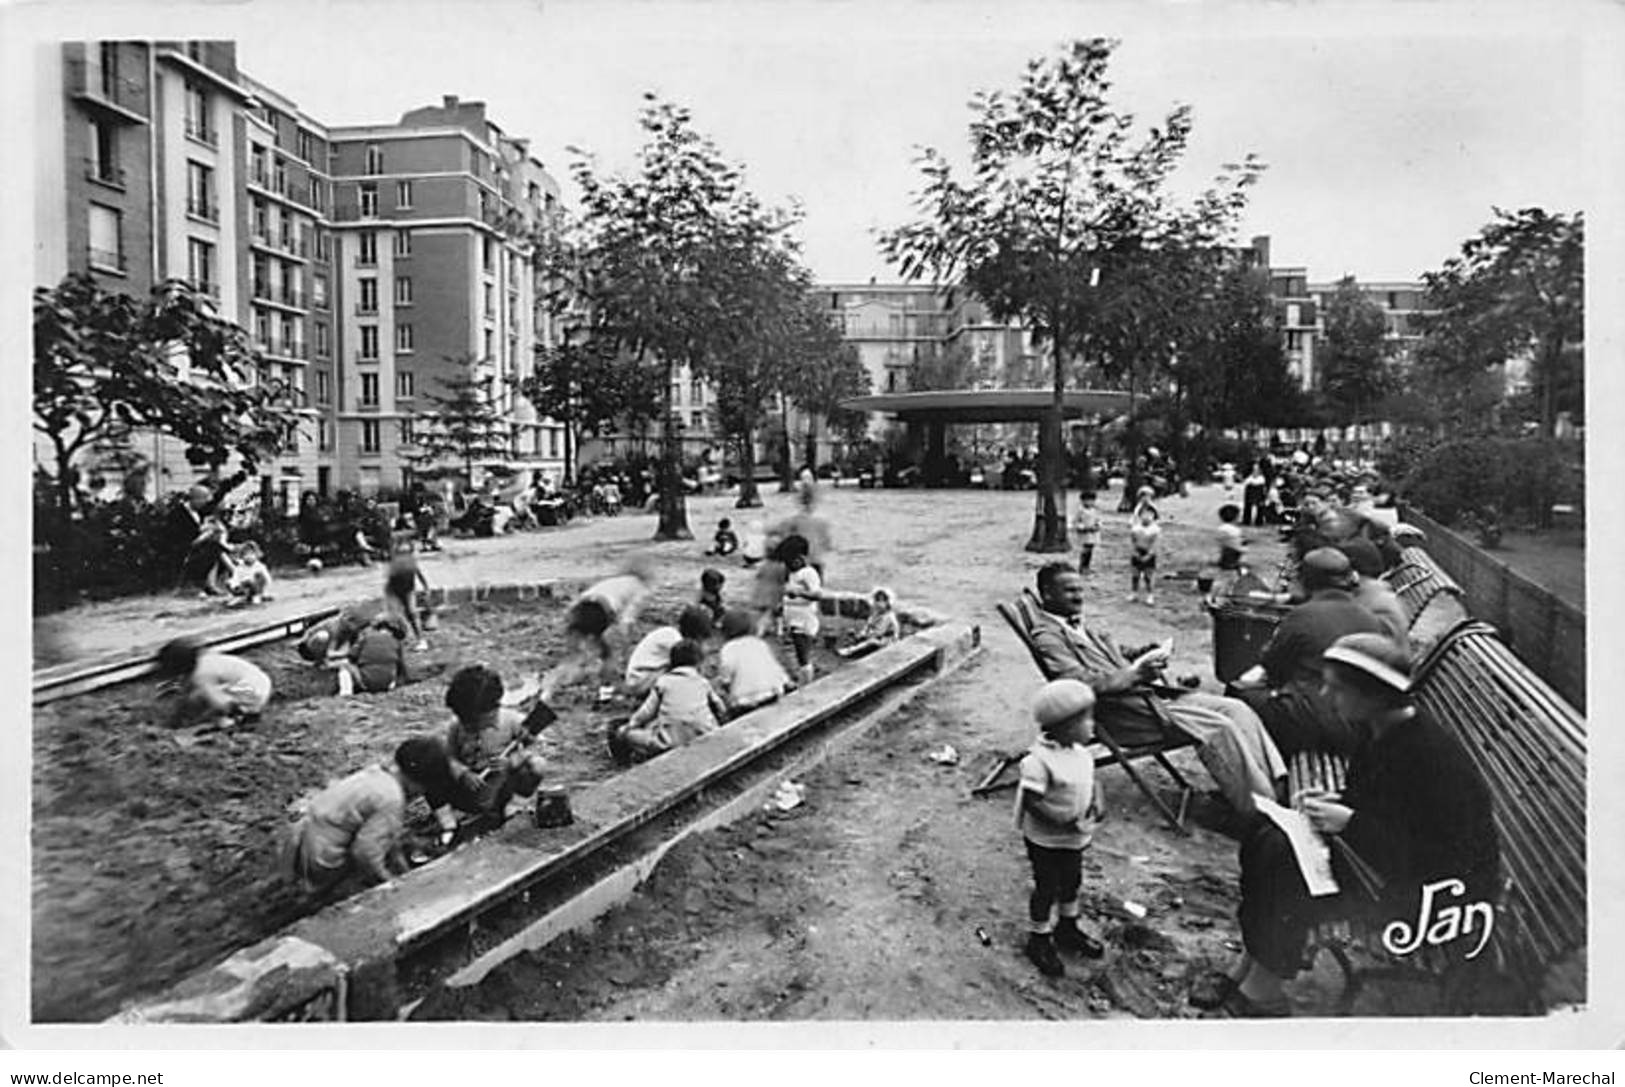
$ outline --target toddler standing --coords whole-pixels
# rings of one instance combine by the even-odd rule
[[[791,639],[802,683],[810,682],[816,676],[811,654],[820,629],[819,602],[823,594],[819,572],[809,563],[805,541],[800,536],[790,536],[779,549],[787,571],[783,594],[784,626]]]
[[[1155,507],[1148,503],[1140,506],[1136,512],[1130,529],[1131,547],[1131,601],[1140,600],[1139,593],[1142,581],[1145,589],[1144,603],[1153,604],[1154,581],[1158,547],[1161,531]]]
[[[1074,528],[1078,535],[1080,549],[1078,569],[1080,573],[1089,573],[1093,553],[1099,541],[1101,526],[1100,514],[1096,506],[1096,495],[1088,490],[1079,494],[1079,507],[1074,523]]]
[[[1089,846],[1099,811],[1094,798],[1094,763],[1085,746],[1093,736],[1095,695],[1088,685],[1071,678],[1046,683],[1033,702],[1033,716],[1042,733],[1021,762],[1015,814],[1032,868],[1034,887],[1029,903],[1030,935],[1024,952],[1045,976],[1060,977],[1066,972],[1056,948],[1095,958],[1103,956],[1103,945],[1078,927],[1083,850]]]

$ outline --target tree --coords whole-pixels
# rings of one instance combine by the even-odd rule
[[[604,176],[579,151],[571,171],[582,195],[581,293],[593,337],[607,339],[652,370],[664,397],[657,539],[690,539],[680,467],[680,435],[670,393],[678,367],[686,365],[693,376],[704,377],[716,353],[728,342],[727,287],[735,262],[787,232],[794,216],[766,209],[745,189],[740,169],[726,162],[712,141],[695,131],[688,110],[647,95],[639,120],[645,136],[635,176]]]
[[[1207,428],[1290,425],[1300,419],[1303,398],[1290,372],[1274,313],[1266,271],[1225,260],[1216,272],[1211,289],[1197,304],[1198,333],[1172,368],[1177,394],[1189,419]]]
[[[635,428],[660,417],[660,401],[657,391],[645,378],[645,371],[611,340],[585,338],[538,350],[536,371],[521,381],[520,390],[540,413],[562,424],[565,431],[565,478],[575,479],[573,455],[580,434],[598,435],[613,428],[618,423]]]
[[[1423,274],[1431,315],[1423,320],[1424,350],[1420,358],[1440,385],[1527,357],[1530,363],[1542,434],[1553,436],[1558,410],[1584,411],[1584,214],[1566,216],[1531,207],[1513,213],[1495,207],[1493,219],[1438,271]]]
[[[1324,306],[1325,337],[1317,352],[1320,391],[1337,425],[1359,424],[1368,420],[1378,403],[1395,388],[1384,311],[1362,291],[1353,276],[1344,276]]]
[[[996,375],[990,359],[977,353],[966,340],[961,339],[949,344],[930,342],[923,344],[906,371],[907,388],[911,391],[960,390],[996,385]]]
[[[1169,252],[1206,250],[1221,242],[1245,203],[1245,191],[1262,169],[1253,158],[1225,166],[1214,184],[1187,206],[1178,206],[1164,187],[1184,153],[1192,127],[1189,107],[1178,106],[1140,140],[1134,140],[1134,118],[1109,106],[1107,68],[1115,41],[1092,39],[1074,42],[1057,57],[1031,59],[1017,90],[978,93],[972,101],[971,164],[963,181],[940,152],[927,147],[918,161],[925,182],[916,197],[918,219],[881,235],[881,248],[909,280],[929,273],[939,282],[961,275],[964,287],[985,303],[996,321],[1020,320],[1050,351],[1053,400],[1040,429],[1039,491],[1029,551],[1067,550],[1061,430],[1063,398],[1075,358],[1110,365],[1125,377],[1132,395],[1142,364],[1168,349],[1157,323],[1178,302],[1152,270]]]
[[[855,346],[847,343],[822,310],[805,298],[796,316],[792,364],[787,373],[787,389],[791,399],[806,415],[805,463],[808,468],[817,469],[817,430],[819,417],[823,418],[832,430],[850,433],[859,423],[850,418],[854,416],[866,427],[867,419],[864,414],[840,408],[841,401],[866,394],[871,390],[872,377],[862,363]]]
[[[241,328],[215,315],[212,302],[183,281],[165,281],[145,300],[105,291],[88,275],[72,275],[53,288],[39,288],[34,295],[33,429],[50,441],[54,462],[55,530],[64,530],[74,514],[76,459],[90,447],[119,444],[131,431],[153,431],[183,441],[188,462],[218,469],[235,455],[246,478],[263,458],[276,455],[299,420],[285,383],[274,377]]]
[[[506,460],[511,454],[510,421],[498,402],[495,375],[476,376],[472,371],[475,362],[465,356],[447,360],[453,368],[455,376],[437,379],[445,394],[425,393],[433,409],[426,412],[413,412],[413,444],[418,448],[406,456],[415,466],[426,467],[447,459],[461,461],[466,484],[473,486],[475,461],[492,459]]]

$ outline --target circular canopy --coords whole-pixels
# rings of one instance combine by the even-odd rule
[[[852,398],[841,402],[842,409],[893,414],[905,421],[954,423],[996,423],[1040,421],[1053,402],[1053,391],[1048,389],[996,389],[992,390],[957,390],[893,393]],[[1063,417],[1075,419],[1091,415],[1118,414],[1128,409],[1129,393],[1103,390],[1069,390],[1064,393]]]

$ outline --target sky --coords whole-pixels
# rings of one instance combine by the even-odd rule
[[[1025,61],[1073,37],[1102,34],[1122,40],[1112,64],[1113,100],[1150,124],[1179,101],[1194,107],[1195,134],[1178,182],[1188,192],[1206,183],[1220,163],[1254,151],[1269,165],[1237,234],[1269,234],[1275,265],[1307,265],[1311,278],[1412,279],[1446,260],[1491,217],[1491,206],[1579,210],[1590,197],[1583,139],[1587,82],[1609,61],[1577,4],[1566,18],[1533,6],[1456,8],[1432,4],[1166,4],[1152,20],[1110,4],[960,3],[484,2],[459,3],[212,4],[185,34],[235,37],[240,66],[330,124],[378,123],[448,94],[487,102],[490,118],[512,134],[533,138],[533,149],[569,192],[567,146],[591,150],[609,170],[630,169],[639,140],[636,113],[646,89],[686,105],[727,156],[743,164],[751,187],[769,201],[801,200],[806,261],[821,280],[895,279],[874,246],[873,232],[907,221],[920,177],[913,161],[919,145],[935,146],[962,162],[972,92],[1015,85]]]

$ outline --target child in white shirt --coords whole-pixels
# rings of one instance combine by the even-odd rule
[[[802,682],[809,682],[816,676],[811,654],[820,629],[819,604],[822,594],[820,576],[808,561],[805,539],[791,535],[779,548],[788,572],[783,591],[784,626],[791,639]]]
[[[1153,604],[1154,581],[1158,548],[1161,532],[1155,507],[1147,503],[1141,505],[1134,516],[1130,531],[1131,545],[1131,601],[1138,601],[1142,581],[1145,589],[1144,603]]]
[[[1074,528],[1078,536],[1080,550],[1078,569],[1080,573],[1089,573],[1094,550],[1099,541],[1101,530],[1101,521],[1099,512],[1096,506],[1096,495],[1092,492],[1086,491],[1079,494],[1079,507],[1074,523]]]
[[[794,686],[769,644],[755,633],[755,620],[748,611],[731,610],[724,614],[721,626],[724,642],[718,654],[718,680],[722,687],[728,704],[736,715],[775,701]]]

